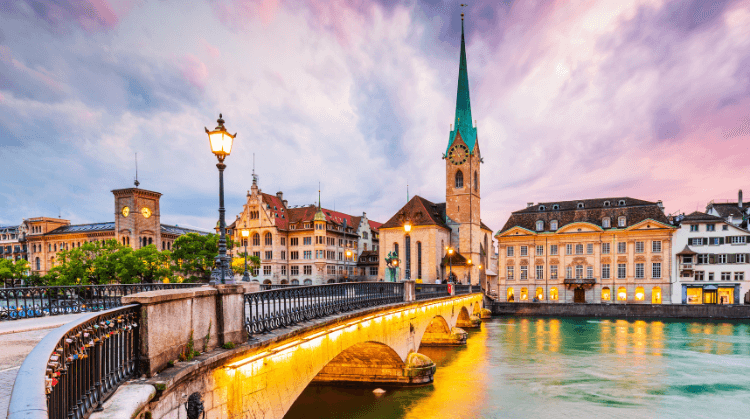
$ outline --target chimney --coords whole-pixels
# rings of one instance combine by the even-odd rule
[[[281,201],[283,201],[283,193],[284,192],[280,191],[276,193],[277,198]]]
[[[664,206],[662,201],[660,200],[658,200],[657,203],[657,205],[662,212],[664,211]]]
[[[743,199],[742,190],[740,189],[738,193],[738,205],[741,209],[743,206]]]
[[[286,200],[282,200],[282,202],[285,208],[289,207],[288,206],[288,201]]]
[[[528,202],[527,204],[527,208],[529,208],[533,206],[535,204],[532,202]]]

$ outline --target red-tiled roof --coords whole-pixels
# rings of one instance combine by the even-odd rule
[[[373,230],[377,231],[383,224],[383,223],[376,222],[371,220],[368,220],[370,228]]]
[[[313,205],[294,208],[285,208],[280,198],[275,195],[261,193],[265,210],[270,213],[279,229],[287,230],[290,224],[302,222],[312,222],[319,208]],[[361,218],[360,216],[354,216],[322,207],[322,211],[326,218],[326,221],[339,225],[346,223],[347,226],[356,229],[359,225]],[[378,227],[382,224],[369,220],[371,229],[374,225]]]
[[[273,217],[276,226],[281,229],[287,229],[288,221],[290,217],[287,213],[287,211],[281,201],[277,196],[264,193],[261,193],[265,207],[264,209]]]
[[[414,225],[436,225],[445,228],[449,228],[445,223],[445,203],[435,204],[417,195],[415,195],[412,199],[384,224],[379,228],[402,228],[404,223],[407,219]]]

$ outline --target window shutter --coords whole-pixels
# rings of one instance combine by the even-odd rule
[[[720,237],[719,240],[719,244],[725,244],[725,239],[724,237]]]
[[[729,254],[728,257],[728,263],[736,263],[736,255],[734,254]]]
[[[709,255],[709,262],[710,264],[714,264],[716,263],[716,259],[714,254],[710,254],[712,255]]]

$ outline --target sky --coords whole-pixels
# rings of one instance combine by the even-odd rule
[[[214,1],[0,0],[0,225],[19,224],[24,218],[59,215],[76,223],[114,220],[112,189],[130,187],[134,181],[136,152],[141,188],[161,192],[161,222],[204,229],[213,228],[218,218],[218,175],[203,127],[213,128],[221,112],[229,131],[238,133],[225,173],[227,218],[231,222],[241,210],[252,183],[253,155],[261,189],[271,194],[281,190],[291,206],[316,203],[320,181],[323,206],[385,223],[406,201],[407,191],[437,203],[445,200],[445,162],[442,158],[454,118],[461,29],[459,1],[263,0],[218,0]],[[750,40],[750,1],[637,0],[591,1],[516,1],[476,0],[464,9],[471,102],[482,156],[482,220],[497,232],[511,213],[533,202],[628,196],[651,201],[662,200],[668,213],[703,210],[710,200],[735,199],[743,186],[750,195]]]

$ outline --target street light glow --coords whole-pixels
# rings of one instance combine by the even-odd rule
[[[242,229],[241,232],[242,237],[247,238],[249,237],[250,230],[248,229]]]
[[[406,233],[408,233],[410,232],[412,227],[410,223],[408,222],[404,224],[404,229]]]
[[[233,143],[233,141],[237,134],[229,134],[224,126],[224,122],[221,113],[217,121],[218,125],[213,131],[210,131],[206,128],[204,128],[206,133],[208,134],[211,150],[221,162],[226,156],[230,155]]]

